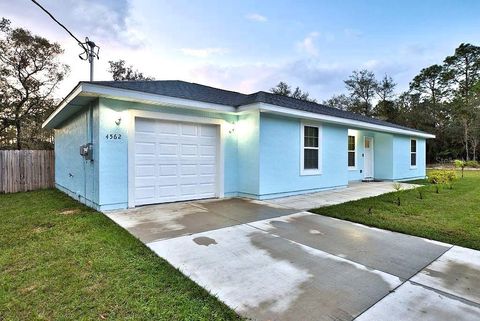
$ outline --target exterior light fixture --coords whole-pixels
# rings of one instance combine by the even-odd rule
[[[120,116],[116,121],[115,119],[115,123],[118,127],[121,123],[121,119],[122,120]]]

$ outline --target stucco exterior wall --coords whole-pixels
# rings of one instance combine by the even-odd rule
[[[397,180],[424,177],[426,165],[425,154],[425,139],[417,138],[417,167],[410,168],[410,137],[362,130],[356,130],[356,168],[348,170],[348,127],[319,122],[305,122],[321,126],[321,175],[301,175],[301,119],[253,111],[242,113],[238,115],[217,113],[99,98],[68,121],[59,129],[55,130],[56,182],[58,188],[92,207],[102,210],[125,208],[129,206],[129,140],[133,135],[134,125],[133,110],[218,120],[227,125],[222,127],[221,138],[223,145],[223,196],[244,196],[262,199],[305,193],[346,186],[351,181],[363,179],[363,160],[364,136],[374,137],[374,177],[380,179]],[[79,146],[92,141],[94,150],[94,161],[85,161],[79,154]],[[116,135],[122,139],[109,139],[110,135]]]
[[[410,166],[410,139],[413,137],[407,136],[401,136],[399,135],[394,137],[394,146],[393,150],[394,154],[393,158],[394,170],[394,180],[400,180],[418,178],[424,178],[426,175],[426,143],[425,139],[421,138],[416,138],[417,142],[417,164],[414,168]]]
[[[98,150],[95,146],[98,139],[98,104],[94,103],[90,108],[84,109],[69,120],[60,128],[55,130],[55,173],[56,187],[83,203],[96,208],[98,207]],[[80,155],[80,146],[90,142],[94,143],[94,161],[86,160]]]
[[[256,111],[239,115],[236,127],[238,158],[238,167],[232,170],[236,171],[238,176],[238,195],[249,197],[257,197],[259,193],[260,167],[259,161],[260,145],[260,138],[259,134],[260,130],[260,112]]]
[[[260,142],[259,195],[261,199],[318,191],[324,189],[347,186],[348,182],[347,170],[347,128],[323,123],[307,122],[321,127],[321,175],[301,175],[300,160],[301,146],[300,141],[302,120],[261,113],[260,120]]]

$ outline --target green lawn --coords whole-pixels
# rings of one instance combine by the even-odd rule
[[[140,242],[100,213],[85,207],[56,190],[43,190],[34,192],[0,195],[0,320],[239,320],[238,316],[231,310],[152,252]]]
[[[424,199],[420,199],[419,190],[410,190],[391,193],[369,198],[337,205],[310,210],[318,214],[334,217],[385,229],[428,238],[480,250],[480,171],[465,171],[465,178],[459,178],[454,184],[452,189],[444,188],[437,194],[433,185],[422,187]],[[400,196],[400,207],[396,202]],[[459,171],[456,176],[460,177]]]

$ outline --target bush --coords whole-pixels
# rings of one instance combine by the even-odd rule
[[[479,162],[475,160],[471,160],[466,162],[465,161],[465,166],[468,167],[475,168],[479,168],[480,166]]]
[[[456,175],[455,171],[451,170],[437,170],[429,173],[428,179],[429,183],[434,184],[450,184],[456,179]]]
[[[455,158],[454,163],[455,167],[459,168],[463,168],[462,169],[466,166],[466,162],[462,160],[456,159]]]

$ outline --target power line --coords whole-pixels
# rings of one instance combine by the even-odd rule
[[[46,9],[39,3],[35,0],[30,0],[35,4],[48,15],[60,26],[73,38],[75,39],[80,46],[84,51],[78,57],[83,60],[87,60],[90,64],[90,81],[93,81],[94,68],[94,58],[99,59],[99,47],[92,41],[87,37],[85,38],[85,42],[81,42],[67,27],[60,22]]]
[[[87,49],[81,41],[64,25],[55,18],[51,13],[35,0],[30,0],[46,13],[59,25],[72,37],[76,40],[79,45],[85,50],[87,50]]]

